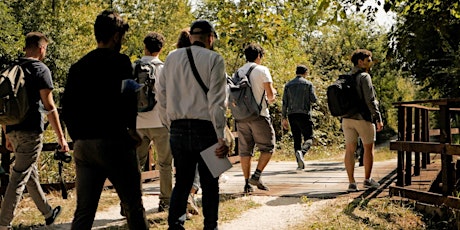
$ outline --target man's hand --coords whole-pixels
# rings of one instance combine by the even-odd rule
[[[218,142],[218,146],[215,151],[216,156],[220,158],[223,158],[228,156],[230,150],[228,145],[227,144],[223,139],[219,139]]]
[[[377,126],[376,129],[377,127],[376,131],[379,132],[383,130],[383,125],[384,127],[383,122],[379,121],[381,122],[377,122],[376,125]]]
[[[283,118],[282,121],[282,126],[285,130],[289,130],[289,123],[287,118]]]

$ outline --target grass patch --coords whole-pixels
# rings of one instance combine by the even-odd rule
[[[356,198],[343,197],[337,199],[330,205],[320,210],[318,210],[303,222],[296,225],[292,229],[364,229],[426,229],[426,225],[423,220],[423,216],[414,210],[413,206],[407,203],[393,200],[389,198],[376,198],[372,200]]]

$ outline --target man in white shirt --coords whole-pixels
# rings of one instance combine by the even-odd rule
[[[144,112],[138,112],[136,127],[137,131],[142,139],[142,143],[136,150],[138,156],[141,169],[145,166],[152,143],[158,158],[156,166],[160,173],[160,190],[158,211],[161,212],[165,211],[169,206],[169,202],[172,190],[172,156],[169,141],[169,132],[167,128],[163,126],[159,116],[159,107],[157,103],[152,110]],[[143,63],[151,63],[154,67],[154,75],[158,77],[163,68],[163,63],[158,57],[162,49],[165,39],[162,34],[156,32],[152,32],[147,34],[144,40],[144,56],[139,61]]]
[[[269,188],[264,184],[260,178],[262,172],[268,163],[274,151],[275,143],[275,135],[268,108],[268,104],[275,102],[276,91],[273,87],[273,81],[268,68],[260,64],[264,54],[264,50],[259,44],[251,43],[244,50],[247,63],[238,69],[238,74],[243,77],[252,65],[256,65],[249,77],[252,85],[253,94],[256,101],[262,101],[262,97],[266,97],[263,101],[260,115],[256,120],[245,122],[236,122],[238,137],[238,147],[243,175],[245,180],[244,193],[252,193],[254,190],[251,184],[262,190],[269,190]],[[254,148],[256,145],[261,153],[258,162],[256,169],[253,175],[249,179],[251,167],[251,160],[254,155]]]
[[[215,155],[222,158],[228,155],[229,146],[224,139],[224,129],[226,125],[225,111],[226,87],[225,64],[222,56],[211,50],[217,35],[211,23],[205,20],[196,20],[190,27],[191,40],[192,46],[185,48],[180,48],[170,53],[166,59],[164,68],[155,86],[157,90],[157,99],[160,110],[161,121],[168,126],[170,131],[170,142],[176,171],[174,188],[171,196],[168,220],[169,229],[184,229],[184,224],[186,217],[187,200],[194,180],[197,164],[200,177],[201,187],[203,196],[202,201],[204,221],[204,229],[217,229],[218,222],[219,190],[218,178],[213,176],[201,157],[200,152],[217,143]],[[195,76],[192,69],[194,65],[199,76]],[[193,59],[193,65],[189,58],[189,54]]]

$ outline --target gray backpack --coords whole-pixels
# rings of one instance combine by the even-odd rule
[[[260,101],[258,103],[254,97],[251,86],[252,87],[249,77],[252,71],[257,65],[252,65],[244,76],[240,77],[237,70],[234,74],[232,78],[228,78],[227,81],[230,90],[228,103],[228,107],[230,108],[233,118],[238,122],[246,122],[254,120],[259,117],[262,108],[262,104],[265,94],[265,90]]]
[[[156,67],[159,65],[163,65],[163,62],[154,63],[150,62],[142,62],[139,60],[135,62],[134,73],[134,77],[136,82],[143,86],[137,93],[138,108],[138,112],[145,112],[150,111],[153,109],[157,102],[155,98],[155,90],[154,86],[156,78],[155,73],[156,75]]]
[[[25,87],[25,69],[21,66],[30,62],[34,62],[37,60],[27,60],[22,62],[16,62],[9,67],[1,71],[0,76],[0,124],[5,125],[15,125],[21,123],[24,119],[29,109],[29,103],[28,98],[27,91]]]

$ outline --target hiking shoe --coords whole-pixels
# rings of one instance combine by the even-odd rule
[[[187,212],[193,215],[199,215],[199,210],[196,204],[196,202],[193,196],[191,195],[193,194],[189,194],[189,196],[187,202]]]
[[[369,179],[365,179],[363,185],[364,183],[364,187],[367,188],[377,188],[381,185],[380,184],[371,178]]]
[[[350,183],[348,187],[347,192],[358,192],[359,190],[356,183]]]
[[[249,184],[246,184],[244,187],[244,193],[250,193],[254,192],[254,191],[253,187]]]
[[[305,167],[305,163],[303,158],[303,154],[301,150],[299,150],[295,152],[296,160],[298,165],[297,170],[303,170]]]
[[[169,205],[164,202],[165,201],[160,201],[159,204],[158,208],[158,212],[164,212],[168,210],[169,209]]]
[[[255,179],[253,175],[248,181],[250,185],[251,184],[257,186],[258,189],[262,190],[269,191],[269,188],[263,184],[263,183],[259,177],[259,179]]]
[[[61,206],[59,206],[55,207],[52,211],[52,215],[49,217],[45,219],[46,223],[46,225],[50,225],[53,224],[57,217],[60,215],[61,211]]]

